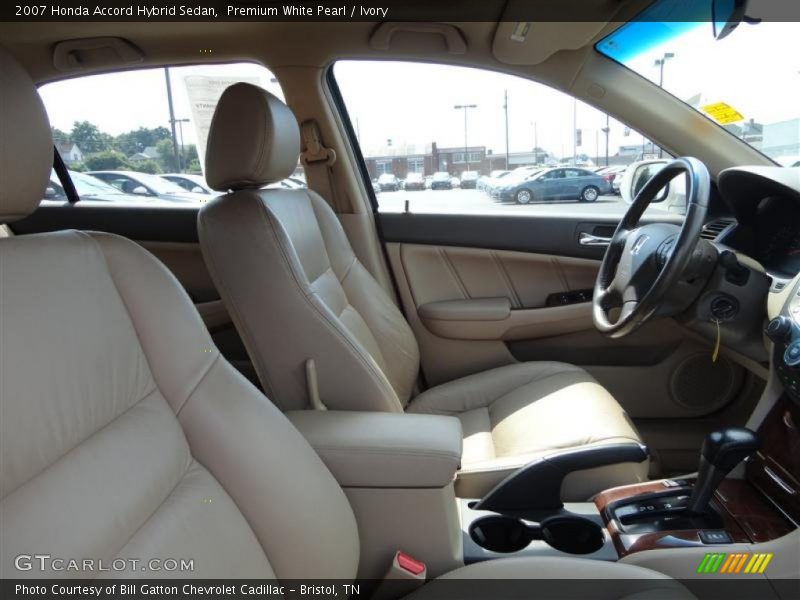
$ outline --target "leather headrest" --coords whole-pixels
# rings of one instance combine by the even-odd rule
[[[50,127],[43,103],[31,78],[7,51],[0,47],[0,223],[8,223],[24,217],[34,211],[43,197],[49,181],[53,160],[53,144]]]
[[[227,88],[223,93],[216,108],[209,131],[206,155],[206,180],[212,188],[219,191],[255,188],[289,177],[296,167],[300,150],[300,134],[296,118],[290,109],[276,97],[259,87],[245,83],[238,83]]]

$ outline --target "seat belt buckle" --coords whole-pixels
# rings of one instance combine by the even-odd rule
[[[427,568],[425,563],[401,551],[397,551],[394,556],[392,562],[383,579],[372,596],[372,600],[396,600],[409,594],[424,584],[427,577]]]

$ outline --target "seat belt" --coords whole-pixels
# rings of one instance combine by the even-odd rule
[[[309,184],[313,181],[314,187],[335,211],[340,214],[350,212],[350,208],[337,194],[333,179],[332,167],[337,158],[335,150],[324,146],[318,124],[315,119],[309,119],[302,122],[300,126],[303,145],[300,157],[306,173],[306,178]]]
[[[54,145],[54,154],[53,167],[59,179],[67,199],[70,204],[74,204],[78,202],[80,198],[68,172],[67,168],[57,148]]]

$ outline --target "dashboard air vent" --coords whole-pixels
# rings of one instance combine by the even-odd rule
[[[735,222],[735,219],[731,218],[718,218],[704,226],[699,237],[709,240],[716,240],[720,233]]]

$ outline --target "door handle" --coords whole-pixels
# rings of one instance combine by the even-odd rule
[[[579,237],[579,244],[585,246],[608,246],[611,241],[611,237],[606,237],[596,236],[586,232],[582,232]]]

